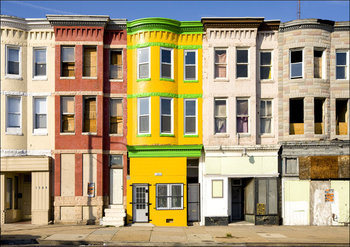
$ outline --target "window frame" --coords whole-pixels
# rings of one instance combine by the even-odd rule
[[[76,75],[76,56],[75,51],[76,53],[76,47],[73,45],[61,45],[60,48],[60,78],[69,79],[75,79]],[[73,48],[74,60],[74,76],[64,76],[63,73],[63,63],[70,63],[68,62],[64,62],[63,59],[63,49],[65,48]]]
[[[114,97],[110,97],[112,98],[109,98],[109,135],[112,136],[123,136],[123,135],[123,131],[122,132],[122,133],[112,133],[111,130],[111,120],[112,114],[111,112],[112,108],[112,104],[111,104],[113,100],[120,100],[122,105],[122,120],[123,128],[121,129],[124,130],[124,112],[123,105],[124,107],[123,98]]]
[[[259,113],[260,117],[259,120],[260,118],[260,130],[259,128],[260,135],[272,135],[273,133],[273,109],[274,111],[273,104],[273,99],[272,99],[266,98],[268,99],[261,99],[260,102],[260,109]],[[264,119],[270,119],[271,123],[271,129],[269,133],[262,133],[261,130],[261,121],[262,123],[261,119],[263,118]],[[270,117],[265,115],[262,115],[262,110],[261,105],[262,107],[262,102],[268,102],[269,100],[271,103],[271,115]],[[266,103],[265,104],[265,111],[266,109]]]
[[[185,136],[194,135],[198,135],[198,100],[195,98],[192,99],[188,98],[189,99],[184,99],[184,134]],[[195,125],[196,131],[194,133],[192,132],[187,133],[186,130],[186,117],[194,117],[191,115],[192,116],[187,116],[186,113],[186,101],[195,101],[195,106],[196,114],[194,115],[195,119]]]
[[[48,58],[47,51],[47,47],[33,47],[33,51],[32,49],[33,55],[33,62],[32,67],[33,65],[32,72],[32,79],[35,80],[47,80],[48,64],[47,62]],[[36,60],[35,51],[38,50],[45,50],[45,63],[46,67],[45,71],[45,75],[36,75]]]
[[[75,115],[76,117],[75,111],[76,111],[75,107],[76,99],[75,101],[75,96],[66,95],[62,95],[61,97],[60,95],[60,126],[60,134],[75,134],[76,128],[76,120]],[[74,121],[74,130],[72,131],[63,131],[63,115],[73,115]],[[63,102],[62,98],[65,98],[63,97],[72,98],[73,98],[74,104],[74,112],[72,113],[68,113],[70,112],[64,113],[63,110]]]
[[[345,101],[346,103],[346,109],[349,117],[350,99],[346,98],[335,98],[335,135],[340,137],[345,136],[349,136],[349,129],[350,123],[349,125],[349,119],[348,120],[347,118],[348,122],[344,122],[347,123],[347,133],[345,135],[343,134],[338,133],[337,129],[339,128],[338,123],[339,125],[339,121],[337,121],[338,116],[337,115],[337,102],[340,101]],[[344,117],[346,118],[346,116]]]
[[[249,75],[250,71],[249,67],[250,61],[249,57],[250,55],[249,47],[237,47],[236,50],[236,69],[235,73],[236,71],[236,77],[234,78],[239,79],[249,79],[250,77]],[[242,51],[240,50],[247,50],[247,61],[248,59],[247,63],[238,62],[238,51]],[[246,65],[247,67],[247,77],[238,77],[238,72],[237,74],[238,69],[238,65]]]
[[[237,97],[236,100],[236,134],[243,135],[249,135],[250,133],[250,107],[250,99],[247,97]],[[238,132],[238,118],[241,117],[247,117],[248,119],[248,128],[247,132]],[[248,108],[248,115],[239,115],[238,112],[238,101],[241,100],[247,100]]]
[[[98,114],[98,101],[97,96],[93,95],[85,95],[83,96],[82,115],[82,133],[85,134],[96,134],[98,129],[98,125],[97,127],[98,121],[97,122]],[[94,97],[96,104],[96,130],[95,132],[91,131],[84,131],[85,117],[85,101],[88,99],[93,99]]]
[[[170,80],[168,79],[173,80],[174,78],[174,49],[172,48],[160,47],[160,79],[163,80],[161,79]],[[171,61],[170,65],[171,69],[171,73],[170,78],[162,76],[162,64],[169,65],[169,63],[162,62],[162,55],[163,57],[162,51],[165,50],[170,51],[171,57]]]
[[[124,61],[123,54],[124,54],[123,49],[114,48],[110,48],[112,49],[109,49],[109,76],[108,74],[109,78],[109,81],[123,81],[124,73],[123,69],[124,65]],[[112,56],[111,55],[112,51],[120,51],[121,53],[122,62],[121,67],[122,74],[120,79],[118,78],[111,78],[111,68],[110,70]]]
[[[222,47],[217,47],[215,48],[214,49],[214,53],[213,60],[214,68],[213,79],[216,80],[227,80],[228,78],[228,48]],[[226,66],[226,73],[225,77],[216,77],[215,70],[216,72],[216,65],[223,65],[223,63],[216,63],[215,58],[216,53],[215,52],[217,51],[225,51],[226,55],[226,60],[225,64]]]
[[[48,98],[46,97],[33,97],[33,131],[33,135],[47,135],[48,131]],[[37,112],[36,105],[36,99],[45,99],[46,105],[46,124],[46,128],[36,128],[36,114],[37,116],[36,110]]]
[[[259,53],[259,77],[260,81],[272,81],[274,80],[273,71],[274,66],[273,61],[273,54],[274,56],[273,50],[260,50]],[[271,55],[271,61],[270,65],[262,65],[261,62],[262,58],[261,60],[261,54],[263,53],[270,53]],[[261,67],[270,67],[271,78],[267,79],[262,79],[261,76]]]
[[[349,80],[350,73],[349,64],[350,60],[349,56],[350,51],[345,49],[336,49],[335,54],[335,80]],[[345,53],[346,55],[346,64],[345,66],[341,65],[337,65],[337,61],[336,59],[337,53]],[[345,78],[341,78],[337,79],[337,67],[340,67],[338,66],[345,67]]]
[[[198,79],[198,50],[196,49],[188,49],[183,51],[185,52],[183,53],[184,57],[184,66],[183,70],[184,74],[184,81],[190,81],[194,80],[197,81]],[[192,65],[187,65],[186,62],[186,53],[188,52],[194,52],[195,54],[195,65],[194,63],[195,69],[195,77],[194,79],[188,78],[190,79],[186,78],[186,66],[194,66]]]
[[[139,97],[141,98],[137,98],[137,135],[147,135],[151,134],[151,97]],[[149,118],[148,124],[149,124],[148,132],[140,132],[140,116],[141,118],[140,111],[140,100],[142,99],[147,99],[148,101],[148,114],[142,115],[143,116],[148,116]]]
[[[21,95],[7,95],[6,98],[6,134],[9,135],[22,135],[22,130],[23,122],[22,124],[23,110],[23,105],[22,107],[23,100]],[[18,98],[20,99],[20,103],[19,122],[19,127],[10,127],[9,124],[9,98]],[[19,113],[14,113],[17,114]]]
[[[214,98],[214,135],[224,135],[228,134],[228,98],[224,98],[218,97],[219,98]],[[217,101],[225,101],[226,111],[225,121],[226,125],[226,131],[224,132],[216,132],[216,118],[223,118],[220,116],[216,116],[215,111],[215,102]]]
[[[98,75],[98,49],[97,45],[83,45],[82,50],[82,79],[96,79]],[[96,50],[96,76],[85,76],[84,73],[84,53],[86,48],[95,48]]]
[[[142,47],[144,48],[139,48],[136,50],[137,62],[137,80],[143,80],[150,79],[151,77],[151,51],[150,47]],[[140,61],[139,52],[139,51],[143,50],[147,49],[148,49],[148,73],[149,77],[145,78],[140,78],[140,73],[139,75],[140,71],[139,68],[140,64],[139,59]],[[145,64],[147,63],[142,63]]]
[[[171,135],[175,134],[174,133],[174,99],[172,98],[164,97],[160,97],[160,134]],[[162,100],[170,100],[171,102],[171,111],[170,115],[171,123],[171,131],[169,132],[162,132],[162,116],[170,116],[167,114],[162,114]]]
[[[22,48],[21,46],[11,45],[6,45],[6,50],[5,73],[5,78],[12,79],[16,79],[21,80],[22,78]],[[19,73],[17,74],[12,74],[8,73],[9,66],[8,61],[9,63],[9,49],[17,49],[19,52],[18,58],[19,68]]]
[[[314,47],[313,50],[313,78],[316,79],[326,79],[326,54],[326,49],[321,47]],[[314,56],[315,51],[323,52],[321,57],[322,61],[321,69],[322,69],[320,77],[315,77],[315,54]]]
[[[184,208],[184,184],[182,183],[157,183],[156,186],[156,210],[183,210]],[[158,189],[159,185],[166,185],[167,187],[167,207],[159,207],[158,202]],[[173,198],[172,191],[172,186],[181,186],[181,207],[173,207],[171,206],[172,202],[172,196]]]
[[[289,49],[289,79],[304,79],[304,60],[305,62],[304,56],[305,52],[304,54],[304,48],[292,48],[294,49]],[[301,61],[302,67],[302,71],[301,76],[296,76],[292,77],[292,62],[291,63],[292,52],[296,52],[294,51],[301,51],[302,53],[302,63]],[[298,63],[293,63],[293,64],[297,64]]]
[[[304,135],[305,133],[305,97],[297,97],[295,98],[289,98],[288,105],[289,103],[288,107],[289,107],[288,111],[289,117],[288,115],[289,123],[288,121],[289,130],[288,134],[289,136]],[[303,133],[301,134],[295,134],[297,133],[292,134],[291,131],[291,124],[294,124],[298,122],[291,122],[291,101],[302,101],[303,105],[303,123],[302,121],[303,127]]]

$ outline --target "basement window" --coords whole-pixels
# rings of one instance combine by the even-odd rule
[[[304,134],[304,105],[303,98],[299,99],[290,99],[289,106],[289,110],[290,128],[290,135],[295,135]]]
[[[336,134],[339,135],[347,135],[348,133],[348,121],[349,117],[348,106],[348,100],[346,99],[337,99],[336,102]]]
[[[88,96],[90,97],[84,97],[84,117],[83,128],[83,132],[89,132],[96,133],[96,97],[92,97]]]
[[[97,77],[97,48],[95,47],[84,47],[83,58],[83,77]]]
[[[302,78],[303,76],[303,50],[291,50],[290,53],[290,78],[293,79]]]
[[[62,47],[61,52],[61,76],[64,77],[74,77],[75,75],[75,48],[73,47]]]
[[[325,99],[315,99],[314,102],[314,128],[315,134],[324,134],[324,105]]]
[[[323,52],[324,54],[323,50],[319,50],[315,49],[314,52],[314,78],[321,78],[325,77],[323,75]]]

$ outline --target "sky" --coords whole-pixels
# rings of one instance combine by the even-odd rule
[[[15,16],[25,18],[44,18],[46,14],[77,15],[108,15],[112,18],[127,18],[129,21],[141,18],[150,17],[162,17],[174,19],[181,21],[188,21],[199,20],[203,17],[265,17],[265,20],[273,20],[277,19],[284,22],[297,19],[298,15],[298,0],[270,1],[203,1],[119,1],[23,1],[1,0],[1,14]],[[339,1],[311,1],[301,0],[301,18],[315,18],[332,20],[337,21],[349,21],[349,0]]]

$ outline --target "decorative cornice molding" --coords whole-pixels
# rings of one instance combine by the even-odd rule
[[[33,29],[49,29],[53,30],[53,28],[48,21],[44,18],[27,18],[29,19],[20,18],[12,16],[1,15],[0,18],[0,26],[3,27],[8,27],[13,28],[20,29],[24,31],[29,31]]]
[[[281,23],[279,30],[280,32],[284,32],[302,29],[319,29],[331,32],[334,30],[334,21],[318,19],[297,19],[299,20],[288,21],[290,22]]]
[[[46,15],[47,18],[51,25],[56,26],[92,26],[105,27],[109,21],[110,20],[109,16],[95,15]]]

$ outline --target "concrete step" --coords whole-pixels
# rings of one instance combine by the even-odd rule
[[[105,217],[108,218],[113,217],[117,217],[122,218],[126,216],[126,213],[124,212],[122,213],[105,213]]]
[[[100,225],[104,225],[104,226],[108,225],[112,225],[117,227],[122,226],[124,226],[124,221],[117,220],[113,221],[115,220],[111,220],[105,221],[107,220],[101,220],[100,223]]]
[[[105,220],[108,221],[124,221],[124,217],[103,217],[102,220],[105,221]]]
[[[108,208],[111,209],[124,209],[124,207],[121,203],[121,205],[109,205]]]
[[[123,209],[111,209],[107,208],[103,211],[106,213],[112,212],[110,213],[117,212],[123,213],[126,211]]]

